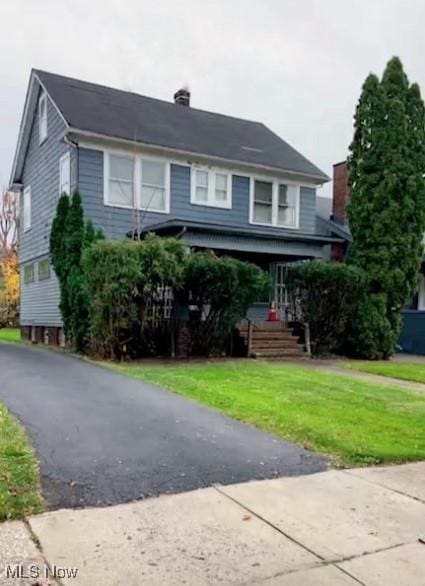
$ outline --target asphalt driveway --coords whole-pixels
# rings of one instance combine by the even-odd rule
[[[186,491],[218,483],[226,485],[251,480],[313,473],[328,468],[325,459],[245,424],[240,423],[198,404],[153,385],[132,379],[63,354],[35,347],[0,344],[0,398],[26,427],[40,460],[44,495],[50,508],[114,504],[161,494]]]

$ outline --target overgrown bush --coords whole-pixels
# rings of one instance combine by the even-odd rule
[[[192,319],[190,323],[193,344],[192,353],[206,355],[223,352],[227,339],[238,321],[245,316],[250,305],[260,297],[264,295],[269,286],[268,276],[258,266],[228,257],[217,257],[213,252],[201,252],[188,255],[185,261],[183,285],[180,295],[182,302],[192,308]]]
[[[142,242],[122,241],[107,241],[95,243],[84,252],[83,263],[90,302],[89,319],[91,326],[90,348],[92,353],[104,357],[117,358],[170,352],[175,322],[173,312],[169,319],[161,319],[165,293],[172,291],[172,296],[181,310],[189,309],[189,326],[191,331],[192,353],[207,355],[223,351],[235,323],[245,315],[248,308],[262,293],[268,282],[267,276],[258,267],[229,258],[220,258],[211,253],[186,253],[182,241],[151,236]]]
[[[323,355],[340,352],[344,342],[344,335],[348,324],[352,322],[360,297],[365,280],[363,272],[358,268],[341,263],[318,261],[312,261],[289,267],[288,272],[288,282],[293,294],[299,299],[302,321],[309,324],[312,354]]]
[[[84,255],[83,264],[87,281],[90,304],[89,314],[91,331],[91,352],[103,357],[119,358],[126,354],[133,354],[149,344],[152,340],[146,340],[155,326],[147,310],[152,299],[167,287],[177,288],[181,286],[185,253],[183,243],[173,239],[163,239],[152,236],[142,242],[122,241],[111,241],[97,242],[87,249]]]
[[[389,358],[392,354],[399,335],[399,327],[395,327],[388,319],[386,313],[387,302],[384,295],[380,294],[371,294],[366,291],[361,296],[353,314],[347,326],[347,335],[345,343],[344,352],[350,356],[372,360],[383,359]]]

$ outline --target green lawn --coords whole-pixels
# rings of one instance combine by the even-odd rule
[[[0,329],[0,342],[5,342],[20,343],[21,341],[21,337],[19,328],[4,328]]]
[[[40,512],[43,508],[40,490],[38,465],[31,447],[23,429],[3,404],[0,403],[0,521],[10,519],[21,518],[29,514]]]
[[[418,363],[384,362],[355,362],[347,364],[347,367],[352,369],[374,374],[401,379],[414,382],[425,383],[425,364]]]
[[[109,365],[122,373],[156,383],[175,392],[210,406],[239,420],[247,422],[304,446],[335,457],[340,463],[348,465],[360,465],[425,459],[425,394],[316,371],[294,365],[241,361],[218,363],[211,362],[174,365],[149,363],[115,364]]]

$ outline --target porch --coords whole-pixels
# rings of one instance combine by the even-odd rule
[[[175,237],[181,239],[190,251],[211,250],[218,256],[230,256],[239,260],[255,264],[270,274],[272,283],[271,295],[264,299],[259,299],[249,309],[245,319],[238,325],[240,339],[244,345],[247,357],[268,358],[302,357],[305,353],[303,328],[297,321],[296,310],[288,297],[286,285],[286,267],[292,263],[318,259],[330,259],[330,245],[343,240],[334,236],[312,233],[303,233],[294,230],[256,226],[249,226],[244,229],[201,222],[194,222],[172,219],[160,224],[148,226],[139,234],[128,234],[136,238],[143,238],[149,233],[155,233],[161,236]],[[269,321],[269,310],[272,303],[277,313],[277,321]]]

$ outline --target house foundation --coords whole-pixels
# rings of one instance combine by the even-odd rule
[[[22,341],[31,342],[35,344],[40,344],[54,346],[59,346],[63,347],[65,343],[64,335],[62,327],[48,326],[41,326],[25,325],[20,328]]]

